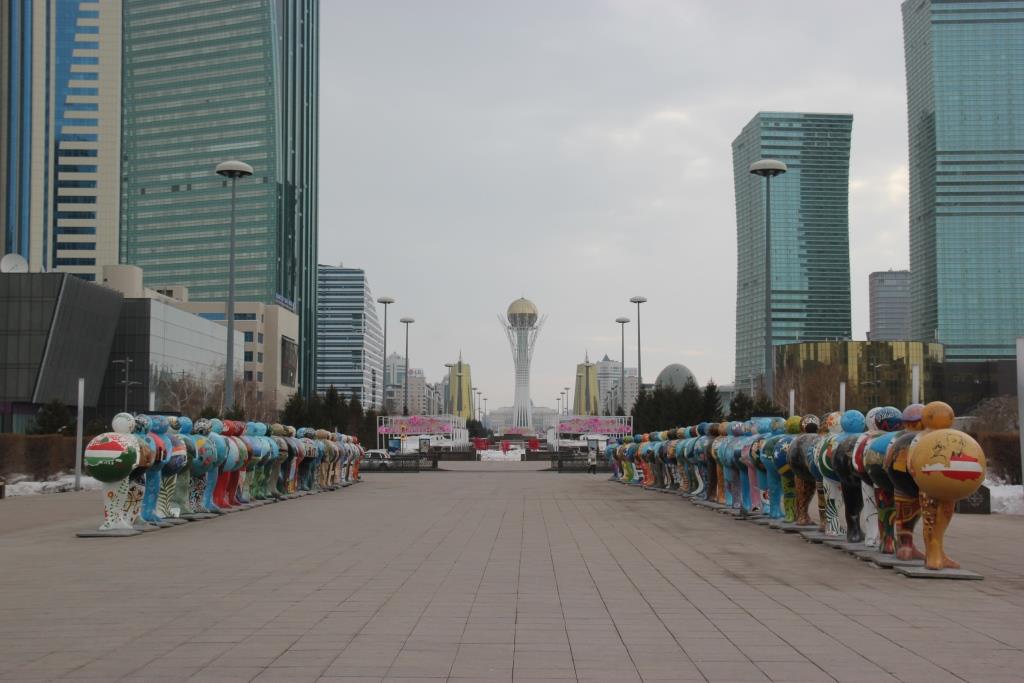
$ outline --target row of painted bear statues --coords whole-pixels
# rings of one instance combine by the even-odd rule
[[[794,526],[814,528],[808,509],[816,496],[819,531],[906,561],[923,560],[929,569],[959,568],[944,552],[943,539],[957,501],[972,495],[984,481],[986,461],[980,445],[966,433],[953,429],[954,412],[948,404],[936,401],[927,405],[913,404],[902,411],[894,407],[875,407],[865,414],[855,410],[831,413],[820,419],[814,415],[754,419],[744,422],[709,423],[628,437],[607,447],[605,454],[617,480],[660,489],[677,489],[681,495],[738,509],[741,514],[759,514]],[[925,553],[914,545],[914,528],[922,516]]]
[[[97,532],[82,535],[130,535],[324,490],[336,489],[359,480],[359,464],[364,454],[357,438],[325,430],[212,418],[193,421],[187,417],[121,413],[112,418],[112,431],[97,436],[88,443],[83,457],[86,473],[103,483],[104,519]]]

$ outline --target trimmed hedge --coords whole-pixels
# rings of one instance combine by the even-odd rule
[[[15,474],[25,474],[38,481],[46,480],[50,476],[62,472],[73,472],[75,464],[75,438],[59,435],[32,435],[4,433],[0,436],[0,476],[7,476]]]
[[[1022,484],[1022,476],[1019,432],[981,432],[971,434],[978,442],[986,456],[988,471],[988,479],[1003,482],[1007,484]]]

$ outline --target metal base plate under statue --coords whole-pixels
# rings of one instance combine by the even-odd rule
[[[81,531],[76,533],[76,537],[85,538],[121,537],[126,537],[140,535],[145,532],[133,528],[131,529],[119,529],[99,530]]]
[[[977,580],[983,580],[983,576],[972,571],[961,569],[941,569],[935,570],[929,569],[921,564],[916,565],[910,565],[893,567],[894,570],[903,575],[911,578],[928,579]]]
[[[854,556],[865,561],[869,561],[882,568],[896,568],[905,566],[918,567],[923,567],[923,560],[902,560],[891,554],[883,554],[876,551],[865,551],[860,553],[855,553]]]

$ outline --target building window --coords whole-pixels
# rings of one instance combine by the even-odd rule
[[[244,371],[244,377],[245,381],[252,381],[253,379],[253,372],[248,370]]]
[[[257,352],[257,362],[262,363],[264,362],[264,356],[263,352]]]
[[[253,360],[253,352],[251,351],[245,351],[244,354],[244,361],[247,362],[252,362]]]
[[[261,370],[256,373],[257,377],[257,381],[262,382],[263,382],[264,378],[264,374]]]
[[[255,313],[235,313],[235,320],[246,321],[255,321],[256,317]]]
[[[222,312],[199,312],[198,316],[207,320],[216,321],[221,321],[226,319],[226,314]]]
[[[253,337],[254,333],[251,331],[246,331],[242,334],[244,334],[244,341],[247,343],[252,343],[253,341]]]
[[[258,333],[258,343],[262,345],[264,342],[264,334],[262,333]]]

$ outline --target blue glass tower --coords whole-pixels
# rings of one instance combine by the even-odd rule
[[[909,0],[902,4],[908,105],[910,180],[910,241],[912,332],[917,339],[944,343],[947,361],[984,361],[1015,356],[1015,338],[1024,334],[1024,0]]]
[[[117,263],[119,208],[121,69],[121,0],[100,3],[83,0],[13,0],[0,4],[0,218],[3,222],[3,251],[20,253],[34,270],[62,270],[92,281],[100,277],[103,266]]]
[[[788,166],[788,172],[771,180],[771,342],[773,346],[795,342],[851,338],[848,214],[849,163],[852,115],[836,114],[760,112],[754,117],[732,143],[737,224],[737,286],[735,380],[737,389],[748,391],[751,386],[759,384],[764,374],[765,324],[765,180],[748,172],[751,163],[766,158],[781,160]]]

